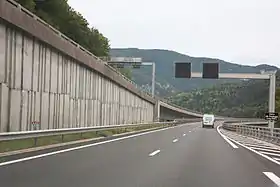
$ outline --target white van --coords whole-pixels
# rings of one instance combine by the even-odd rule
[[[203,128],[207,126],[209,126],[213,128],[214,128],[214,126],[215,118],[213,114],[205,114],[203,115],[202,128]]]

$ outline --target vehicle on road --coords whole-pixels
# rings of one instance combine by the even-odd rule
[[[202,128],[207,127],[207,126],[210,127],[214,128],[215,118],[216,117],[212,114],[205,114],[203,115],[202,124]]]

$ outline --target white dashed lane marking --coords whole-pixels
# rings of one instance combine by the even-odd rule
[[[157,150],[149,154],[149,156],[154,156],[158,154],[159,152],[160,154],[160,150]]]

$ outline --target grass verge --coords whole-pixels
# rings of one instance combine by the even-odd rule
[[[96,138],[101,137],[108,137],[113,135],[131,132],[154,128],[164,128],[169,126],[171,125],[156,124],[158,125],[145,125],[134,127],[124,127],[108,130],[102,130],[89,132],[81,133],[74,133],[62,135],[48,136],[41,137],[35,138],[30,138],[17,140],[1,141],[0,144],[0,153],[8,152],[13,151],[31,148],[36,147],[51,145],[61,143],[70,142],[79,140]]]

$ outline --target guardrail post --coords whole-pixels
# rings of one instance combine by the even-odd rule
[[[34,147],[38,146],[37,145],[37,142],[38,140],[36,136],[34,139]]]

